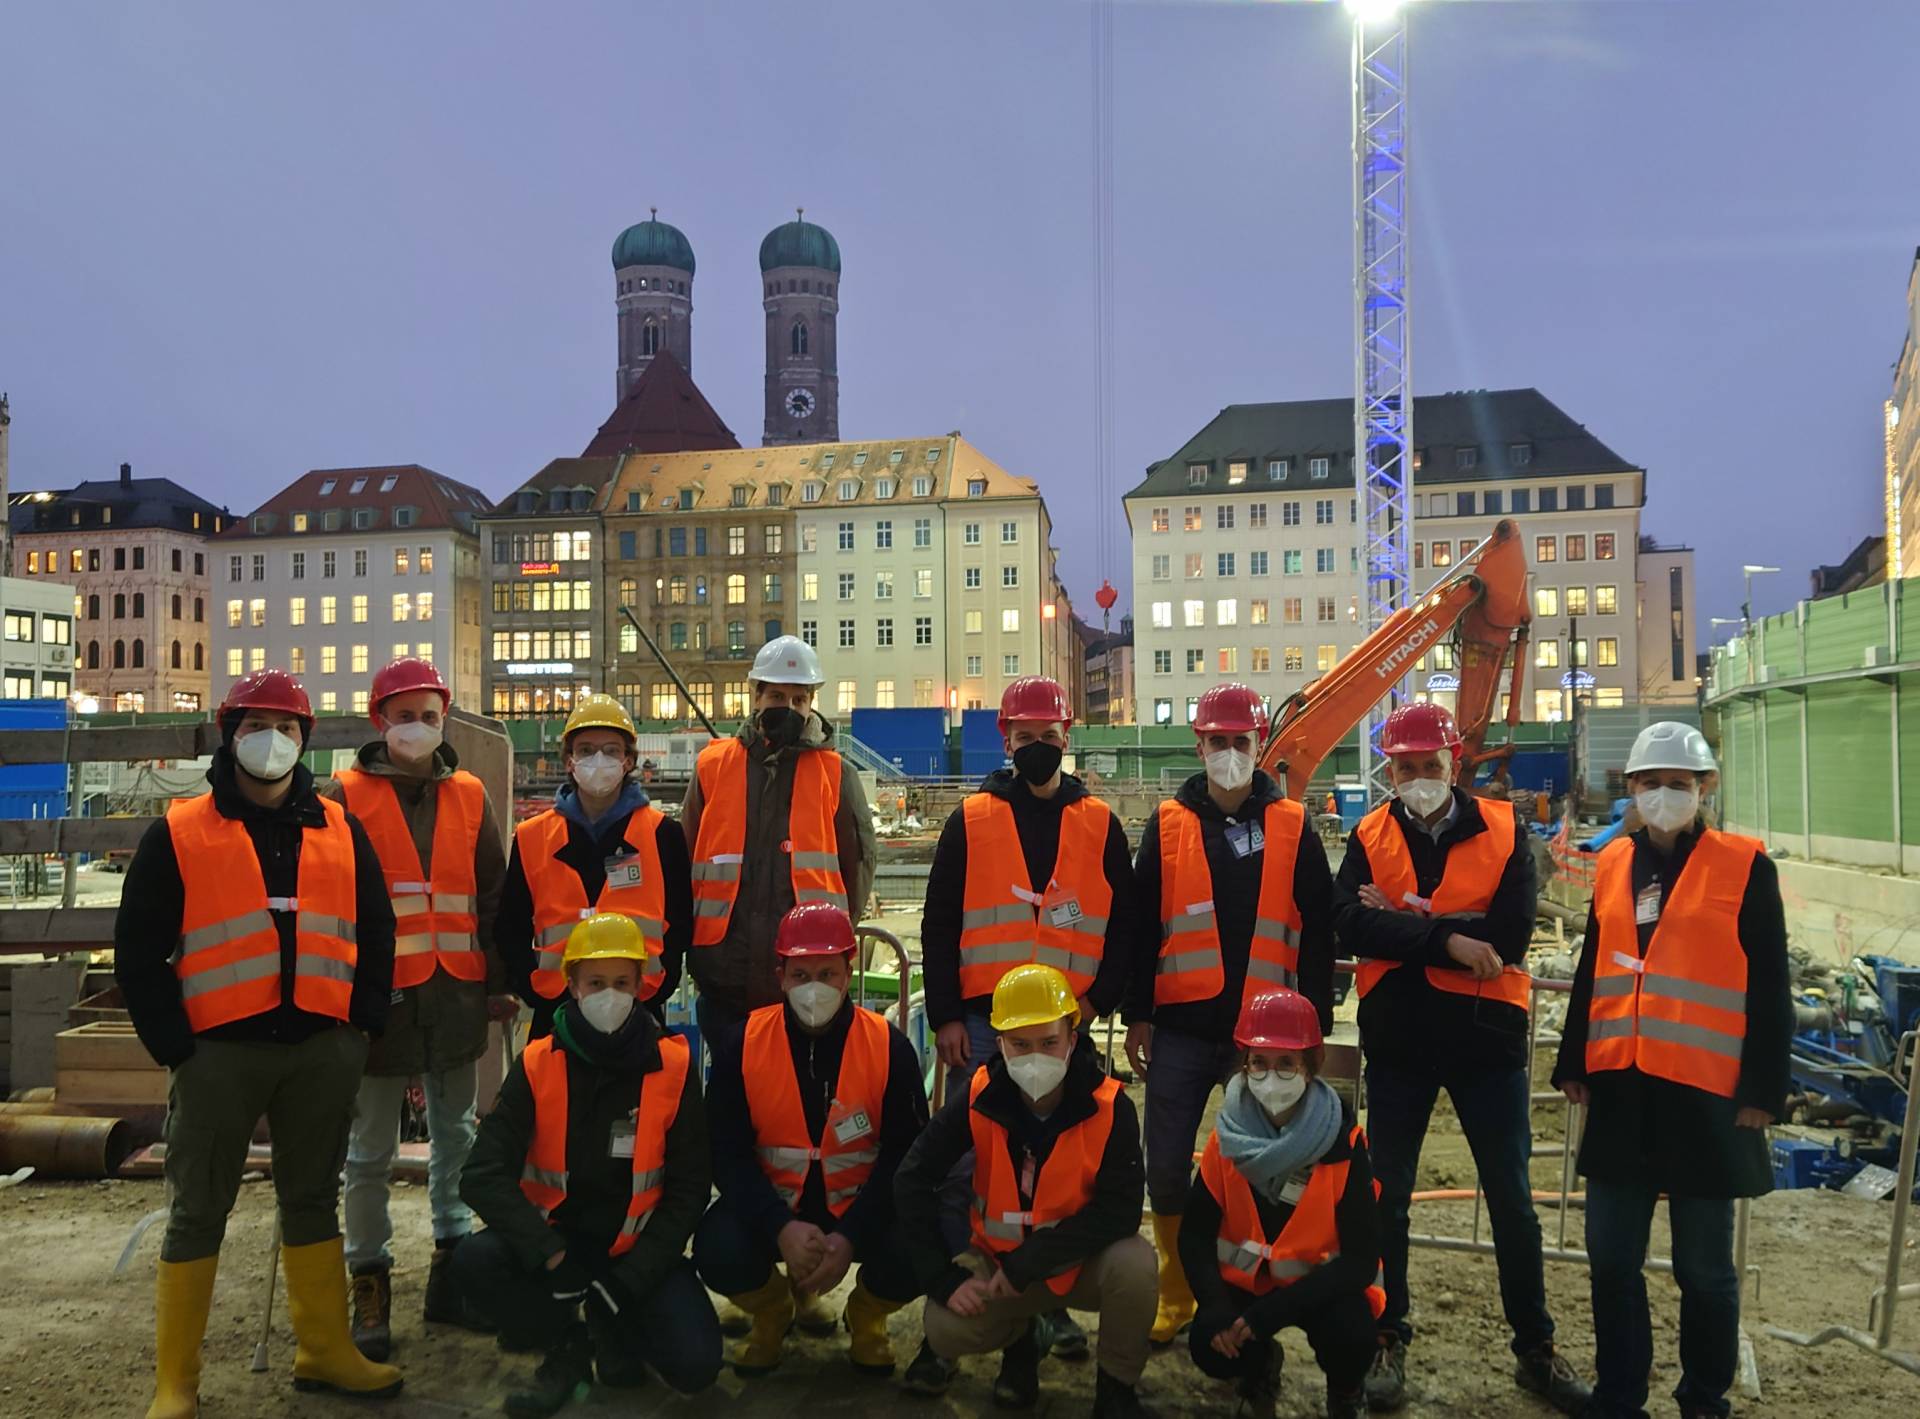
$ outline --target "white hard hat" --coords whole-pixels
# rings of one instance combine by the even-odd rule
[[[799,638],[788,634],[766,642],[756,655],[750,673],[750,681],[816,687],[825,682],[816,650]]]
[[[1667,721],[1654,723],[1641,730],[1632,746],[1625,768],[1627,774],[1650,770],[1669,769],[1686,770],[1701,774],[1716,772],[1717,768],[1712,752],[1700,730],[1684,723]]]

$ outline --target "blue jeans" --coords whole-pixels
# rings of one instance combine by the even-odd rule
[[[365,1076],[361,1081],[349,1136],[343,1200],[346,1259],[349,1266],[390,1266],[392,1228],[388,1211],[389,1188],[398,1146],[400,1114],[409,1079],[402,1076]],[[472,1230],[473,1214],[459,1196],[461,1173],[477,1132],[475,1110],[478,1064],[472,1061],[452,1069],[422,1074],[429,1136],[429,1198],[434,1238],[438,1242],[460,1239]]]
[[[777,1245],[756,1231],[722,1195],[708,1208],[696,1231],[692,1243],[695,1268],[707,1288],[721,1295],[736,1296],[752,1292],[768,1282],[780,1257]],[[905,1241],[897,1223],[889,1222],[874,1241],[856,1250],[859,1283],[881,1300],[903,1304],[920,1294]]]
[[[1504,1311],[1515,1354],[1527,1354],[1553,1339],[1554,1327],[1545,1299],[1541,1230],[1533,1203],[1530,1174],[1531,1134],[1527,1073],[1521,1068],[1452,1078],[1369,1063],[1366,1073],[1370,1154],[1380,1193],[1386,1304],[1378,1326],[1410,1341],[1408,1271],[1409,1208],[1424,1136],[1439,1089],[1445,1086],[1470,1148],[1486,1200]]]
[[[1590,1259],[1597,1374],[1592,1413],[1610,1419],[1643,1419],[1653,1355],[1647,1292],[1643,1272],[1657,1188],[1591,1179],[1586,1180],[1586,1244]],[[1731,1411],[1725,1396],[1736,1375],[1739,1348],[1740,1281],[1733,1258],[1735,1204],[1731,1199],[1670,1196],[1668,1202],[1675,1279],[1681,1291],[1679,1350],[1683,1375],[1672,1397],[1684,1407],[1724,1416]]]
[[[1230,1039],[1210,1040],[1158,1028],[1153,1033],[1145,1089],[1145,1144],[1147,1189],[1153,1213],[1164,1216],[1183,1214],[1194,1170],[1192,1154],[1205,1107],[1212,1092],[1233,1069],[1239,1049]]]

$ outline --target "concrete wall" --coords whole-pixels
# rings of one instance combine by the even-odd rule
[[[1920,961],[1920,878],[1899,876],[1824,863],[1783,860],[1777,861],[1790,941],[1811,951],[1817,959],[1841,965],[1856,954],[1879,954]]]

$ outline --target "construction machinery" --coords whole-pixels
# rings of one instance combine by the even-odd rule
[[[1502,519],[1491,534],[1415,602],[1396,611],[1328,673],[1291,695],[1275,709],[1277,722],[1262,751],[1258,766],[1284,781],[1288,797],[1300,801],[1317,767],[1423,657],[1442,644],[1452,646],[1458,679],[1455,719],[1463,741],[1459,782],[1468,787],[1479,764],[1503,761],[1513,753],[1511,740],[1486,749],[1485,741],[1503,684],[1508,694],[1505,719],[1509,729],[1519,721],[1530,628],[1528,566],[1516,523]],[[1363,771],[1372,745],[1362,743]]]

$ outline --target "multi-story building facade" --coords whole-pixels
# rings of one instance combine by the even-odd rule
[[[242,674],[271,665],[299,675],[320,714],[365,712],[372,672],[392,658],[410,654],[432,661],[447,679],[457,704],[481,704],[481,565],[475,520],[491,506],[480,491],[418,465],[314,470],[297,479],[247,516],[234,521],[212,547],[213,700]]]
[[[38,577],[8,577],[0,578],[0,609],[4,614],[4,639],[0,641],[0,699],[62,699],[85,694],[84,688],[76,688],[74,657],[76,592],[71,583]]]
[[[1638,698],[1643,702],[1693,705],[1697,700],[1694,568],[1694,551],[1686,546],[1663,546],[1650,536],[1641,536],[1636,557],[1639,661]]]
[[[1123,499],[1132,533],[1137,695],[1143,722],[1186,724],[1202,691],[1223,679],[1246,682],[1275,704],[1327,671],[1363,639],[1350,399],[1229,406]],[[1533,621],[1525,719],[1561,718],[1577,693],[1604,707],[1637,697],[1640,676],[1637,552],[1646,476],[1533,389],[1430,396],[1415,401],[1416,451],[1410,544],[1415,588],[1424,590],[1467,555],[1506,517],[1519,524],[1532,573]],[[1451,706],[1457,668],[1443,646],[1413,668],[1414,693]]]
[[[117,480],[91,480],[66,490],[16,493],[9,514],[16,574],[28,580],[39,577],[73,586],[77,593],[73,649],[76,687],[104,709],[119,712],[199,711],[211,703],[210,539],[220,535],[232,520],[227,512],[166,478],[135,478],[130,464],[121,463]]]
[[[1127,725],[1137,723],[1134,693],[1134,641],[1131,615],[1124,615],[1119,630],[1105,633],[1090,627],[1085,634],[1086,696],[1086,721],[1093,724]]]
[[[1890,397],[1884,408],[1886,532],[1886,563],[1890,577],[1901,578],[1920,575],[1920,249],[1916,251],[1906,290],[1907,326],[1902,348],[1895,364]]]

